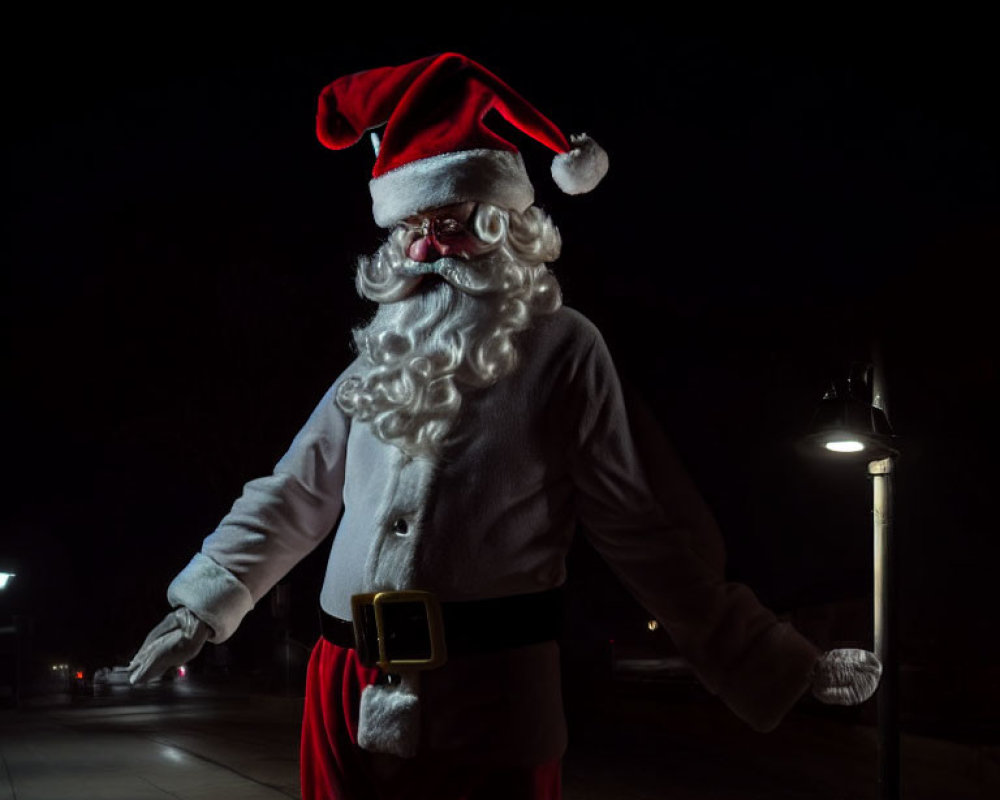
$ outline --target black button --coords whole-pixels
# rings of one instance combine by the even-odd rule
[[[408,534],[408,526],[407,521],[403,518],[397,518],[393,524],[393,530],[396,534],[403,535]]]

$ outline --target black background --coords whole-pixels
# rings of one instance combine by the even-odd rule
[[[525,156],[539,200],[561,228],[565,250],[554,266],[568,304],[590,316],[604,331],[625,379],[654,409],[717,515],[729,548],[730,571],[779,611],[868,598],[871,590],[870,487],[863,468],[804,460],[792,447],[824,389],[879,338],[885,352],[890,415],[900,438],[897,509],[904,658],[980,678],[996,691],[996,521],[992,518],[996,396],[997,138],[995,49],[978,26],[805,26],[793,35],[672,35],[642,21],[501,17],[448,31],[417,13],[415,23],[375,35],[376,24],[341,20],[254,35],[189,23],[172,30],[138,23],[124,36],[95,23],[52,31],[41,23],[21,29],[7,83],[10,193],[4,299],[7,467],[0,553],[18,575],[4,601],[33,616],[38,649],[101,663],[127,657],[166,610],[165,589],[250,478],[268,472],[349,356],[349,330],[371,312],[353,291],[353,260],[379,244],[366,186],[373,158],[367,142],[337,153],[323,149],[313,134],[316,97],[325,84],[343,74],[451,49],[464,52],[500,75],[567,132],[588,131],[610,152],[611,169],[603,185],[586,197],[562,197],[547,175],[551,152],[505,127]],[[595,597],[595,632],[636,616],[617,588],[584,554],[573,577]],[[327,543],[290,576],[300,635],[308,639]]]

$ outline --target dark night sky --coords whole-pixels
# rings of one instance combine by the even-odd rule
[[[587,130],[610,152],[612,170],[599,189],[587,197],[563,198],[547,178],[548,153],[517,134],[539,197],[564,233],[564,256],[554,265],[568,301],[601,325],[627,381],[652,405],[718,515],[729,546],[731,571],[780,610],[865,596],[871,570],[868,485],[862,470],[803,462],[790,446],[827,384],[879,334],[886,349],[892,419],[903,441],[898,503],[905,645],[938,658],[951,646],[978,662],[995,656],[995,521],[986,514],[997,472],[987,454],[997,387],[994,295],[990,281],[998,262],[996,54],[986,38],[958,32],[809,36],[792,41],[660,35],[639,25],[610,22],[569,45],[557,25],[540,24],[513,49],[494,32],[328,45],[182,35],[165,43],[28,35],[17,75],[8,75],[10,206],[4,311],[9,455],[0,558],[13,558],[23,579],[18,598],[71,649],[88,642],[109,652],[127,651],[165,611],[165,586],[227,509],[244,481],[269,470],[348,357],[348,330],[369,312],[353,293],[352,260],[378,245],[366,188],[372,157],[366,143],[338,154],[325,150],[314,139],[315,96],[341,74],[452,49],[463,51],[498,73],[568,132]],[[301,594],[313,602],[324,555],[296,568]]]

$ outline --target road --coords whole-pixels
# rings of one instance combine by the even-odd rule
[[[116,696],[71,702],[64,698],[0,712],[0,800],[229,800],[275,800],[298,797],[297,744],[301,699],[199,689],[192,683],[168,696]],[[749,729],[703,692],[636,683],[614,685],[600,695],[570,695],[572,743],[564,764],[565,800],[729,800],[768,799],[873,800],[877,799],[875,736],[872,727],[852,722],[847,715],[827,714],[806,707],[792,713],[776,732],[762,736]],[[971,800],[1000,796],[1000,748],[959,744],[908,735],[903,742],[903,796],[908,800]]]

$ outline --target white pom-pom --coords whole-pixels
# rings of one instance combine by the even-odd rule
[[[570,136],[573,147],[569,152],[558,154],[553,160],[551,170],[553,179],[562,191],[571,195],[587,193],[598,185],[608,170],[609,162],[607,153],[595,141],[585,134]]]

